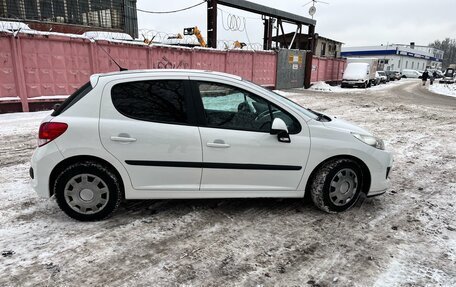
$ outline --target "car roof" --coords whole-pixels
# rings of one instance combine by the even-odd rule
[[[99,78],[103,78],[123,76],[128,75],[140,75],[161,76],[165,75],[172,76],[180,75],[203,76],[216,76],[238,80],[242,80],[242,77],[226,73],[205,70],[183,69],[144,69],[140,70],[131,70],[111,72],[106,73],[94,74],[90,76],[90,81],[93,88],[98,82]]]

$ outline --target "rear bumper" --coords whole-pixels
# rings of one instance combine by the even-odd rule
[[[31,180],[31,185],[33,189],[37,192],[38,196],[45,198],[49,198],[51,195],[49,184],[50,175],[55,166],[65,158],[62,155],[53,141],[49,143],[36,149],[33,154],[31,162],[30,174]]]

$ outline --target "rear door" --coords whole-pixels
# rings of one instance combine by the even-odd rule
[[[201,191],[214,192],[220,196],[237,197],[260,196],[294,196],[301,179],[310,150],[310,140],[307,124],[290,113],[260,96],[227,82],[208,81],[202,78],[191,77],[194,83],[195,97],[200,105],[201,125],[200,129],[203,153],[203,171],[201,185]],[[277,135],[270,135],[270,129],[273,117],[280,117],[286,122],[291,134],[291,143],[278,142]]]
[[[150,78],[144,78],[110,81],[104,88],[100,114],[100,137],[104,148],[119,160],[125,167],[128,172],[133,187],[138,190],[154,190],[195,191],[199,189],[202,169],[201,168],[202,154],[200,137],[198,127],[195,126],[195,119],[191,101],[188,94],[188,78],[163,79],[158,77]]]

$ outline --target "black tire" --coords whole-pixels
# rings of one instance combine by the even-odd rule
[[[353,161],[349,159],[335,159],[337,160],[330,161],[321,167],[314,175],[310,187],[310,191],[312,200],[317,207],[323,211],[330,213],[341,212],[350,208],[358,201],[363,185],[362,171],[359,166]],[[354,184],[353,193],[348,201],[344,203],[333,203],[338,200],[333,198],[335,193],[331,199],[331,192],[335,192],[332,189],[331,184],[338,174],[348,170],[353,171],[357,178],[356,184]],[[350,184],[348,184],[348,188],[350,191]]]
[[[115,174],[104,166],[96,162],[88,161],[76,163],[69,166],[60,173],[57,178],[54,185],[54,193],[59,207],[71,218],[81,221],[95,221],[102,220],[112,215],[119,205],[122,198],[122,192],[119,180]],[[68,193],[74,190],[80,190],[84,183],[82,177],[87,183],[94,187],[95,191],[101,190],[99,196],[88,188],[83,189],[92,192],[92,199],[84,200],[83,198],[82,191],[74,192],[78,195],[73,194],[69,195]],[[80,207],[74,202],[81,202],[85,211]],[[89,205],[98,204],[92,208],[84,206],[85,204]],[[74,188],[73,185],[81,185]],[[97,179],[100,181],[95,181]]]

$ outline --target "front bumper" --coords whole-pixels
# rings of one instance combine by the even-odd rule
[[[366,83],[366,82],[361,80],[357,81],[356,80],[350,81],[345,80],[347,81],[341,81],[341,86],[346,87],[364,87]]]
[[[393,158],[392,153],[382,150],[375,150],[375,157],[378,159],[375,165],[368,166],[371,173],[371,184],[370,189],[366,197],[371,197],[380,195],[385,193],[390,187],[390,181],[389,177],[392,169],[393,163]]]
[[[370,193],[366,196],[369,198],[384,195],[382,194],[386,193],[387,189],[373,193]]]

